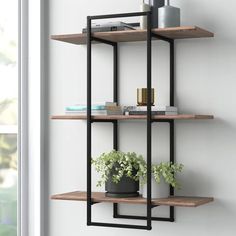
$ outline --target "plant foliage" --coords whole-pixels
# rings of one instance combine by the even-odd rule
[[[166,163],[162,162],[159,164],[153,165],[152,168],[152,172],[156,181],[159,185],[159,182],[160,184],[162,177],[164,181],[169,184],[173,187],[176,188],[180,188],[180,183],[176,181],[175,174],[179,172],[182,172],[184,166],[182,165],[184,164],[180,164],[168,162]]]
[[[142,156],[137,154],[133,152],[123,153],[125,152],[117,151],[113,150],[112,152],[106,153],[101,154],[97,159],[92,159],[92,163],[95,167],[96,171],[101,174],[101,178],[99,182],[98,180],[97,186],[101,186],[102,185],[107,181],[111,174],[112,174],[112,180],[114,183],[118,183],[121,179],[124,176],[128,177],[136,181],[141,181],[145,179],[146,175],[146,163]]]
[[[102,154],[96,159],[92,159],[92,164],[94,165],[97,172],[100,173],[101,177],[96,186],[102,186],[111,176],[113,183],[118,183],[124,175],[125,176],[130,178],[136,181],[140,181],[142,185],[145,184],[147,180],[147,165],[142,155],[138,155],[134,152],[130,152],[126,153],[119,151],[112,150],[111,152]],[[157,183],[160,183],[161,179],[162,179],[173,187],[177,188],[181,187],[180,186],[175,177],[175,174],[182,171],[184,165],[180,164],[174,164],[170,162],[165,163],[163,162],[159,164],[152,165],[152,172]]]

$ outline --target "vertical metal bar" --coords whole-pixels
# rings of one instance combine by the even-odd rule
[[[113,47],[113,102],[116,102],[118,106],[119,101],[118,94],[118,47],[117,42]],[[113,123],[113,148],[114,150],[118,150],[118,123],[119,122],[115,121]]]
[[[174,90],[175,86],[174,75],[174,59],[175,61],[174,56],[175,58],[174,49],[174,41],[173,39],[170,43],[170,106],[174,106],[175,102],[175,94]]]
[[[151,51],[151,14],[149,11],[147,14],[147,226],[148,230],[152,230],[152,216],[151,189],[152,189],[151,182],[151,174],[152,156],[151,158],[152,152],[152,144],[151,146],[152,138],[152,125],[151,104],[151,91],[152,87],[151,74],[152,65],[150,64],[152,63],[151,56],[152,58]]]
[[[113,203],[113,218],[118,218],[119,214],[118,209],[118,204],[117,203]]]
[[[173,120],[171,121],[170,122],[170,135],[169,133],[170,137],[170,162],[174,163],[175,162],[174,153],[174,141],[175,137],[174,130],[174,120]],[[170,219],[173,223],[174,219],[175,211],[173,206],[170,206]],[[169,191],[170,196],[174,196],[174,189],[171,185]]]
[[[174,48],[174,41],[173,39],[170,43],[170,106],[174,106],[175,104],[175,80],[175,73],[174,63],[175,59]],[[170,162],[174,163],[175,161],[175,155],[174,157],[175,149],[175,128],[174,121],[173,119],[170,123]],[[170,209],[170,217],[171,221],[175,221],[174,220],[175,211],[173,206],[171,206]],[[171,185],[169,191],[170,196],[174,196],[174,189]]]
[[[114,150],[118,150],[118,121],[114,121],[113,124],[113,148]]]
[[[116,43],[113,47],[113,101],[118,103],[119,103],[118,92],[118,44]]]
[[[113,47],[113,101],[118,103],[117,104],[117,105],[119,104],[118,89],[118,44],[116,43]],[[114,150],[118,150],[118,121],[115,121],[113,124],[113,148]],[[118,205],[119,204],[115,203],[113,205],[113,216],[115,219],[118,215]]]
[[[91,19],[88,15],[87,20],[87,225],[91,225],[91,213],[92,209],[91,190],[91,180],[92,182],[91,173],[91,126],[92,122],[91,117],[91,80],[92,78],[91,67],[92,69],[91,62]]]

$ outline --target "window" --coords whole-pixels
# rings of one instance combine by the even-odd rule
[[[18,70],[17,66],[18,48],[17,44],[18,36],[18,1],[14,0],[8,0],[6,1],[0,0],[0,236],[17,236],[17,181],[18,177],[17,166],[18,159],[17,154],[17,129],[18,120],[17,122],[18,100]]]

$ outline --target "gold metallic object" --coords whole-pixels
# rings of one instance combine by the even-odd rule
[[[147,106],[147,88],[138,88],[137,91],[137,102],[138,106]],[[155,90],[156,89],[152,88],[151,93],[151,105],[154,106],[155,100],[154,102],[155,98]]]

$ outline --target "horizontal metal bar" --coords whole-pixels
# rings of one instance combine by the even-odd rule
[[[88,225],[93,226],[107,227],[122,228],[138,229],[148,230],[152,230],[150,229],[146,226],[138,225],[134,225],[122,224],[108,223],[92,222]]]
[[[147,217],[145,216],[140,216],[128,215],[124,215],[117,214],[113,217],[115,218],[126,219],[144,220],[147,220]],[[154,221],[161,221],[170,222],[174,222],[174,219],[173,218],[157,217],[151,217],[151,220]]]
[[[110,45],[114,47],[114,45],[115,47],[117,43],[115,42],[113,42],[106,40],[94,37],[93,35],[91,38],[91,39],[98,42]]]
[[[173,39],[168,38],[164,36],[158,35],[154,33],[152,33],[152,37],[165,41],[169,43],[172,43],[173,41]]]
[[[109,120],[97,119],[96,120],[94,119],[95,120],[92,119],[92,123],[97,123],[95,122],[102,123],[113,123],[117,121],[119,120]],[[166,120],[168,119],[159,119],[157,120],[153,120],[150,122],[155,123],[159,123],[157,122],[164,123],[169,123],[173,122],[172,118],[170,121],[170,119]],[[128,120],[120,120],[121,121],[130,121]]]
[[[118,120],[106,120],[100,119],[102,120],[97,119],[96,120],[92,120],[92,123],[114,123]]]
[[[147,15],[149,11],[145,12],[138,12],[126,13],[114,14],[104,15],[88,16],[88,18],[92,19],[90,20],[100,19],[115,18],[128,17],[143,16]]]
[[[152,120],[153,124],[155,122],[166,123],[170,123],[174,120],[170,119],[172,120],[168,119],[169,120],[165,119],[160,119],[156,120]]]

